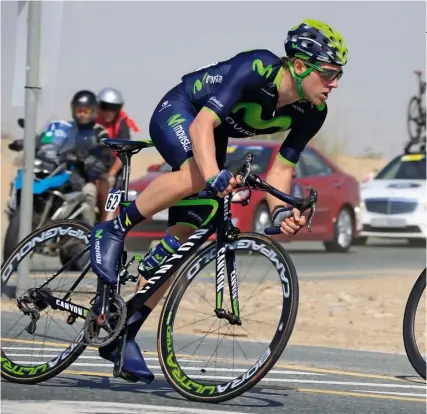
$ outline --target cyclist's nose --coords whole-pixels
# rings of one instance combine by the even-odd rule
[[[339,83],[338,79],[335,79],[329,83],[329,86],[332,88],[338,88],[339,84]]]

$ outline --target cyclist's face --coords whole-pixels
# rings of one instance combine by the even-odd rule
[[[86,124],[90,121],[90,117],[93,111],[93,109],[85,107],[76,107],[75,110],[75,115],[77,119],[78,122],[82,124]]]
[[[105,120],[104,121],[108,123],[113,122],[117,115],[117,113],[113,111],[107,110],[102,110],[101,108],[100,113],[101,117]]]
[[[302,83],[303,91],[305,98],[315,105],[319,105],[328,99],[328,96],[332,89],[337,88],[341,72],[341,67],[333,64],[321,64],[322,72],[315,69],[305,78],[303,79]]]

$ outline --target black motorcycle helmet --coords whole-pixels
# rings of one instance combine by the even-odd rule
[[[79,124],[83,125],[92,124],[95,122],[97,116],[98,106],[98,101],[96,95],[92,91],[86,90],[81,90],[76,93],[73,97],[71,101],[71,110],[73,119]]]

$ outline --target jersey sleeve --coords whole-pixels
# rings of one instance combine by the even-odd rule
[[[259,53],[244,52],[236,56],[230,60],[230,68],[224,76],[222,82],[215,92],[203,106],[215,113],[220,121],[224,120],[231,111],[233,107],[239,100],[244,90],[264,85],[271,81],[270,78],[273,73],[275,66],[280,67],[281,63],[275,55],[267,51],[263,51]]]
[[[322,110],[315,109],[313,110],[311,119],[306,120],[302,123],[300,123],[293,128],[291,130],[285,141],[283,142],[279,151],[278,156],[280,158],[286,163],[292,166],[295,166],[307,144],[317,133],[323,125],[327,115],[327,107],[326,104]]]

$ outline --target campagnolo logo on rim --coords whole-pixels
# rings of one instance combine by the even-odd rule
[[[70,226],[64,227],[59,226],[50,229],[43,232],[39,235],[32,238],[26,243],[17,251],[14,254],[7,267],[3,270],[2,275],[2,281],[5,283],[13,272],[14,272],[18,265],[30,252],[34,250],[35,246],[53,238],[64,236],[69,236],[78,239],[82,241],[87,245],[89,244],[89,240],[87,234],[80,229],[76,229]]]

